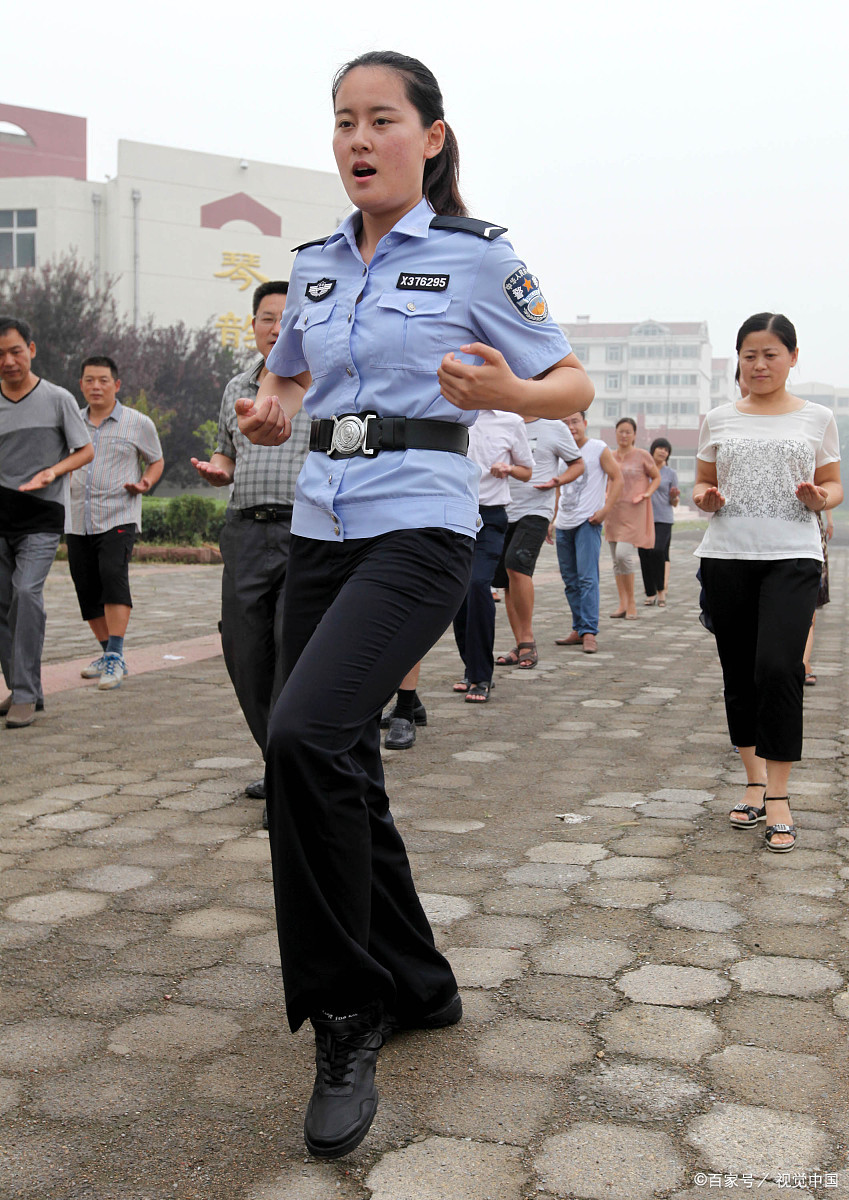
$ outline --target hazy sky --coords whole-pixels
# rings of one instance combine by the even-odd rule
[[[849,252],[847,8],[841,1],[660,0],[494,5],[323,0],[247,5],[210,0],[203,4],[155,1],[123,6],[92,0],[81,6],[40,0],[36,28],[22,24],[4,56],[0,100],[88,117],[90,177],[115,173],[117,139],[124,138],[332,171],[329,84],[336,66],[365,49],[391,48],[422,58],[438,77],[461,149],[463,190],[473,214],[508,226],[515,248],[540,278],[555,318],[567,324],[585,312],[595,321],[708,320],[715,355],[732,354],[736,328],[752,311],[783,310],[797,326],[802,357],[795,378],[849,385]]]

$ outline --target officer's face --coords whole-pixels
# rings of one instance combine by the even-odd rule
[[[336,97],[333,147],[340,176],[349,198],[362,211],[375,216],[390,216],[397,220],[419,202],[422,194],[422,180],[425,161],[439,153],[444,142],[445,126],[440,120],[425,130],[417,109],[407,99],[403,78],[394,71],[382,68],[360,67],[350,70],[339,86]]]

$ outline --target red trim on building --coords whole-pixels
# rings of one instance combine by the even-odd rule
[[[220,229],[226,223],[236,220],[242,220],[252,223],[266,236],[281,237],[282,222],[280,216],[257,201],[243,191],[201,206],[201,227],[205,228]]]
[[[58,113],[0,104],[0,120],[15,124],[25,131],[29,140],[6,134],[0,134],[0,178],[35,177],[59,177],[85,180],[87,176],[86,141],[86,119]]]

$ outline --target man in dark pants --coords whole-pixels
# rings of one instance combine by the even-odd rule
[[[295,483],[308,451],[310,422],[302,412],[294,418],[292,437],[281,448],[253,445],[239,432],[234,402],[241,397],[255,397],[266,371],[265,362],[278,336],[288,288],[286,281],[271,281],[258,286],[253,297],[253,328],[260,359],[229,382],[222,397],[217,448],[209,462],[191,460],[200,475],[214,486],[233,485],[219,544],[224,562],[222,582],[222,645],[227,668],[242,710],[254,738],[265,757],[269,715],[282,685],[282,656],[283,586],[286,574]],[[246,787],[249,797],[265,799],[265,778]],[[267,828],[267,814],[263,811],[263,826]]]

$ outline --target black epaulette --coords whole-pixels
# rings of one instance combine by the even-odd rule
[[[331,235],[327,235],[327,236],[304,243],[293,248],[291,252],[295,253],[308,247],[325,244]]]
[[[430,221],[430,228],[455,230],[469,233],[487,240],[493,240],[507,232],[507,227],[489,224],[484,221],[472,218],[446,215],[437,215]]]

